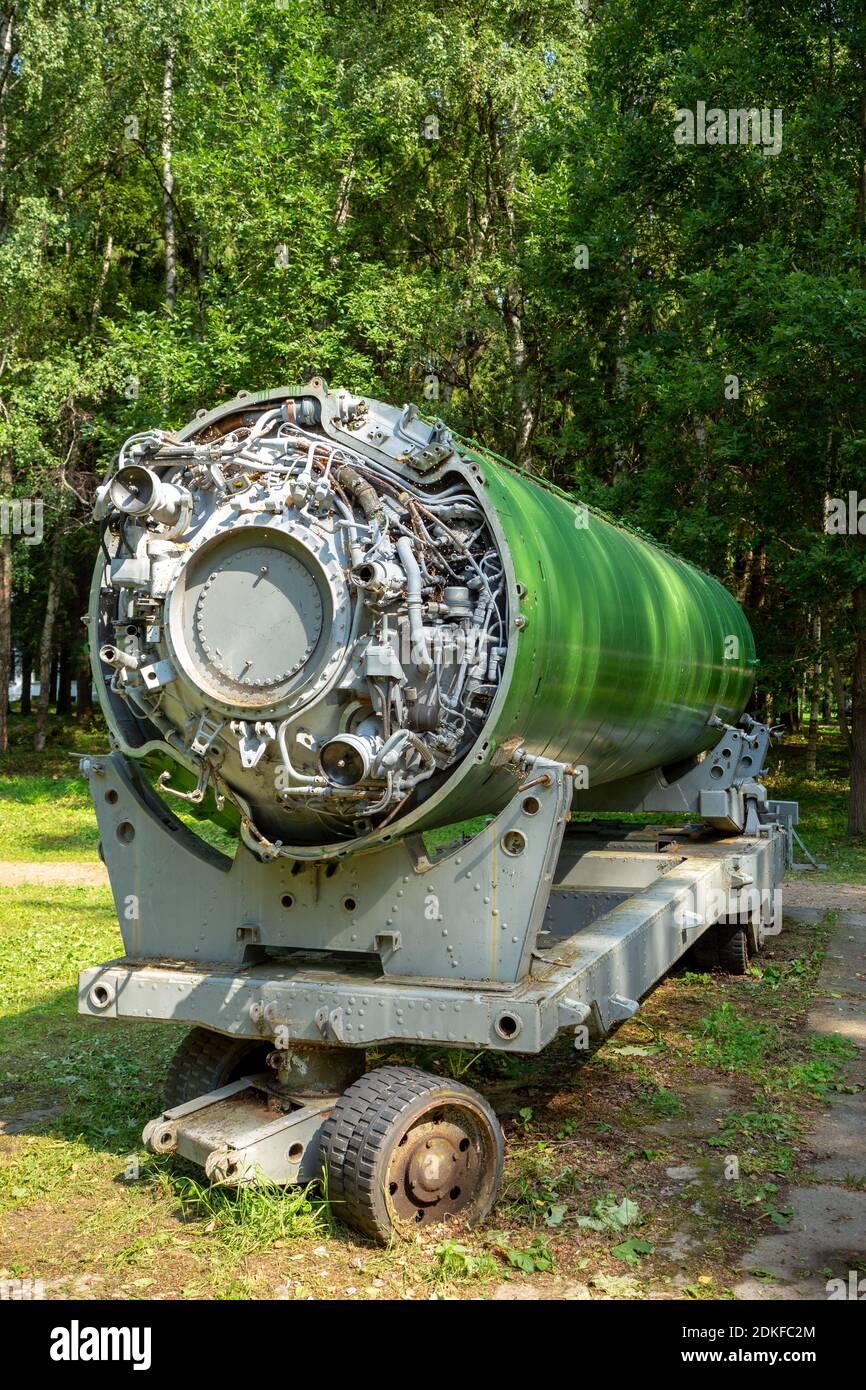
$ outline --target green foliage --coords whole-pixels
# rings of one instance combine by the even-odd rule
[[[703,1037],[702,1050],[708,1061],[727,1070],[745,1072],[753,1075],[766,1065],[768,1058],[780,1044],[780,1032],[776,1025],[750,1019],[738,1014],[728,1002],[723,1002],[709,1012],[702,1025]]]
[[[678,1096],[671,1090],[662,1086],[654,1087],[649,1093],[647,1097],[650,1105],[655,1114],[661,1117],[672,1118],[680,1114],[682,1110],[682,1105]]]
[[[792,1172],[800,1133],[800,1126],[795,1114],[776,1108],[756,1108],[741,1111],[731,1111],[726,1114],[724,1126],[718,1135],[710,1136],[706,1141],[708,1145],[729,1153],[735,1149],[739,1154],[743,1173],[754,1175],[771,1173],[787,1177]]]
[[[563,1190],[573,1187],[575,1175],[571,1167],[558,1167],[554,1152],[544,1140],[529,1148],[518,1148],[513,1146],[509,1153],[509,1163],[499,1203],[500,1209],[512,1217],[536,1221],[540,1218],[548,1226],[560,1225],[567,1211],[561,1199]]]
[[[639,1209],[636,1203],[626,1197],[619,1201],[612,1193],[593,1201],[589,1215],[577,1217],[576,1225],[599,1231],[610,1230],[618,1231],[639,1221],[640,1217]]]
[[[187,1176],[175,1175],[162,1177],[186,1221],[202,1221],[208,1230],[216,1235],[232,1254],[240,1256],[265,1248],[278,1240],[287,1241],[326,1233],[330,1228],[327,1206],[309,1187],[286,1188],[265,1182],[233,1188],[202,1182]]]
[[[523,1273],[548,1272],[554,1268],[554,1259],[544,1238],[540,1235],[535,1237],[528,1247],[517,1247],[508,1243],[507,1238],[492,1231],[489,1238],[491,1245],[500,1251],[508,1264]]]
[[[857,1087],[848,1086],[843,1082],[844,1063],[853,1059],[857,1054],[857,1049],[853,1043],[839,1035],[814,1033],[809,1035],[806,1042],[807,1058],[792,1064],[783,1081],[787,1090],[802,1090],[821,1100],[827,1100],[833,1092],[856,1091]]]
[[[49,542],[63,540],[61,617],[54,647],[81,658],[80,615],[96,544],[88,513],[96,484],[124,436],[145,423],[172,426],[236,391],[301,381],[314,370],[364,393],[418,400],[432,371],[440,394],[429,406],[454,427],[650,532],[721,577],[745,606],[758,637],[760,710],[796,724],[821,616],[822,680],[832,651],[850,693],[856,629],[850,594],[866,577],[863,537],[824,532],[824,500],[860,486],[866,455],[863,325],[866,319],[866,220],[862,203],[861,70],[866,24],[861,5],[748,7],[735,17],[711,0],[577,7],[569,0],[538,5],[386,0],[372,6],[271,0],[121,0],[68,7],[26,0],[15,5],[11,62],[0,77],[0,493],[44,498]],[[673,140],[677,109],[699,103],[782,110],[783,147],[773,156],[753,144],[687,146]],[[53,546],[13,545],[15,646],[32,651],[39,637]],[[178,292],[167,302],[163,88],[167,53],[173,56],[169,136]]]
[[[487,1279],[495,1276],[498,1271],[497,1260],[487,1251],[473,1252],[464,1244],[456,1240],[449,1239],[438,1245],[434,1252],[436,1262],[427,1276],[435,1282],[440,1283]]]
[[[768,1090],[806,1093],[825,1101],[831,1092],[849,1089],[843,1082],[843,1064],[857,1053],[849,1041],[838,1036],[809,1033],[804,1036],[801,1056],[780,1058],[781,1032],[778,1026],[749,1018],[735,1012],[729,1003],[724,1002],[711,1010],[703,1022],[699,1052],[712,1064],[727,1070],[741,1072],[761,1080]]]
[[[787,1205],[779,1205],[776,1194],[780,1191],[778,1185],[770,1181],[765,1181],[756,1186],[750,1186],[741,1182],[734,1184],[734,1197],[742,1207],[757,1207],[761,1217],[769,1221],[775,1226],[783,1230],[788,1228],[794,1209]]]
[[[634,1267],[639,1265],[641,1257],[654,1252],[654,1247],[651,1243],[636,1237],[631,1237],[612,1248],[611,1252],[615,1257]]]

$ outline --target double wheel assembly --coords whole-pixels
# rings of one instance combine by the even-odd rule
[[[495,1203],[501,1180],[504,1150],[501,1127],[489,1103],[472,1088],[409,1066],[383,1066],[361,1076],[341,1094],[318,1130],[320,1173],[336,1216],[376,1240],[386,1242],[394,1235],[406,1235],[453,1218],[471,1226],[483,1220]],[[264,1068],[268,1049],[253,1040],[230,1038],[200,1027],[189,1032],[171,1062],[167,1085],[168,1106],[183,1106],[204,1092],[214,1092]]]

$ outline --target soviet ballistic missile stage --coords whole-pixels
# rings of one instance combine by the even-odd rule
[[[452,1218],[481,1221],[495,1202],[504,1154],[499,1121],[478,1091],[408,1065],[367,1068],[367,1050],[418,1045],[535,1053],[566,1031],[579,1051],[639,1010],[641,999],[687,951],[737,974],[779,924],[777,891],[790,855],[796,805],[768,800],[760,775],[772,732],[745,714],[757,663],[751,633],[735,601],[718,582],[624,525],[612,522],[405,408],[333,390],[317,377],[300,387],[239,396],[172,434],[156,429],[128,439],[96,503],[101,542],[89,613],[91,656],[113,749],[85,761],[126,955],[81,973],[79,1010],[87,1015],[182,1024],[163,1111],[144,1130],[151,1151],[183,1155],[220,1183],[307,1182],[324,1176],[341,1216],[377,1240]],[[238,833],[234,857],[218,851],[173,813],[172,806],[203,815]]]

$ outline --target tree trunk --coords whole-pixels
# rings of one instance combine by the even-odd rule
[[[840,662],[837,653],[833,648],[828,648],[828,656],[834,693],[837,709],[837,720],[842,738],[850,755],[852,747],[851,734],[848,722],[845,704],[845,685]]]
[[[165,303],[169,315],[174,312],[176,297],[176,282],[177,278],[173,196],[172,141],[173,94],[173,49],[169,46],[165,52],[162,103],[162,147],[164,232],[165,252]]]
[[[29,716],[32,711],[32,652],[28,649],[22,652],[22,689],[20,710],[22,716]]]
[[[39,653],[39,672],[40,690],[37,705],[34,747],[37,752],[43,751],[46,743],[52,667],[52,656],[55,622],[57,614],[62,583],[63,567],[62,557],[63,551],[62,541],[58,537],[53,551]]]
[[[767,583],[767,555],[762,542],[754,550],[750,567],[750,584],[744,601],[747,608],[755,613],[764,607]]]
[[[789,689],[785,697],[785,706],[780,715],[780,722],[790,733],[795,734],[799,732],[800,723],[798,690],[796,686]]]
[[[818,732],[820,719],[820,705],[822,685],[822,664],[820,659],[821,625],[820,616],[816,615],[812,621],[813,660],[811,668],[809,702],[809,727],[806,764],[807,776],[815,776],[817,769]]]
[[[14,77],[13,60],[14,31],[16,20],[11,5],[0,13],[0,231],[5,227],[7,216],[7,202],[5,182],[2,177],[5,173],[8,138],[7,121],[5,117],[5,99],[9,85]]]
[[[857,206],[857,224],[861,237],[866,229],[866,49],[860,54],[860,66],[861,88],[860,92],[859,133],[860,155],[858,162]]]
[[[752,549],[747,549],[735,560],[733,581],[734,595],[738,604],[744,607],[751,584],[754,553]]]
[[[852,605],[854,620],[855,646],[852,687],[850,792],[848,826],[849,835],[866,835],[866,587],[857,584],[852,591]],[[857,199],[857,229],[861,243],[866,239],[866,48],[860,54],[861,89]],[[866,276],[861,265],[861,284]],[[862,372],[857,372],[858,379],[862,384]]]
[[[105,244],[96,294],[91,312],[90,325],[91,333],[95,332],[101,310],[103,294],[110,269],[113,250],[113,234],[109,233]]]
[[[0,753],[6,752],[8,744],[8,691],[12,673],[11,615],[12,593],[12,534],[0,535]],[[11,487],[11,478],[8,466],[4,465],[0,471],[0,497],[8,497]]]
[[[92,708],[92,674],[89,660],[85,657],[80,663],[76,672],[76,708],[79,718],[88,713]]]
[[[71,712],[72,704],[71,692],[72,678],[72,667],[67,644],[63,644],[58,661],[58,679],[56,708],[58,715],[68,716]]]
[[[866,834],[866,587],[859,585],[853,589],[852,600],[855,625],[855,651],[852,700],[852,737],[851,770],[848,833],[852,835]]]
[[[440,396],[440,410],[446,413],[450,407],[453,392],[457,383],[460,365],[463,354],[463,345],[457,345],[450,354],[445,374],[445,378]]]
[[[487,111],[490,152],[490,176],[496,191],[495,195],[504,223],[505,232],[503,249],[511,270],[508,282],[501,287],[501,313],[504,326],[512,391],[512,409],[515,434],[514,461],[520,467],[532,471],[532,441],[537,419],[531,380],[530,359],[525,330],[525,305],[519,265],[515,180],[510,153],[502,149],[502,127],[492,112]]]
[[[535,413],[528,376],[529,358],[524,334],[521,296],[519,290],[508,290],[504,296],[502,309],[508,352],[509,368],[512,384],[512,396],[515,430],[514,461],[518,466],[531,471],[533,465],[531,446],[535,423]]]

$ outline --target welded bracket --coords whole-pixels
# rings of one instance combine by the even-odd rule
[[[310,1181],[320,1176],[321,1162],[318,1139],[322,1124],[338,1097],[300,1098],[300,1103],[281,1112],[270,1109],[268,1092],[256,1084],[262,1079],[251,1075],[164,1112],[145,1126],[141,1139],[152,1154],[178,1154],[203,1168],[207,1177],[230,1187],[263,1180],[284,1184]]]
[[[658,768],[602,786],[578,790],[575,795],[575,810],[582,812],[598,810],[687,813],[699,815],[716,829],[729,833],[756,833],[758,825],[768,823],[768,810],[774,803],[768,802],[766,789],[759,780],[774,730],[744,714],[737,726],[727,725],[717,718],[710,722],[721,731],[717,744],[707,754],[671,775]]]
[[[432,857],[417,836],[327,863],[278,858],[265,862],[241,845],[233,861],[211,850],[178,821],[121,753],[88,760],[87,767],[102,843],[128,956],[244,964],[284,952],[307,950],[370,956],[386,978],[513,983],[526,976],[538,943],[571,804],[573,778],[564,765],[537,759],[518,773],[513,799],[472,838]]]

